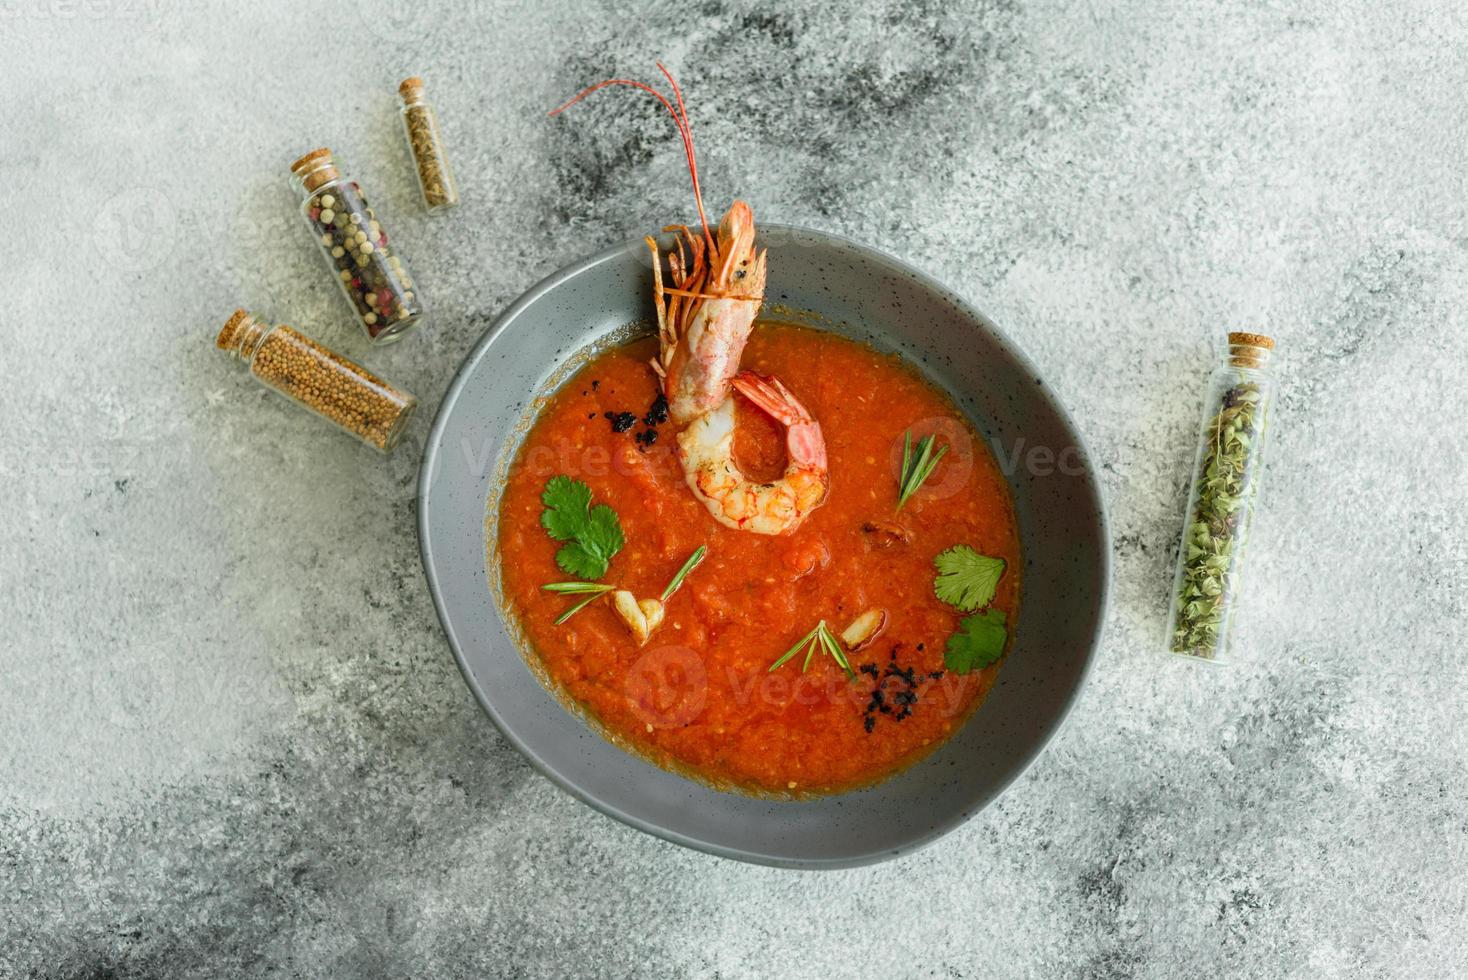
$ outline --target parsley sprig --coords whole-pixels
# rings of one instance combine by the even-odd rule
[[[941,446],[934,452],[936,434],[930,434],[918,439],[915,453],[910,430],[904,433],[904,450],[899,485],[899,495],[896,509],[900,511],[907,501],[929,477],[949,448],[946,444]]]
[[[591,507],[592,491],[586,483],[558,474],[548,481],[541,498],[546,508],[541,515],[542,526],[553,539],[567,543],[556,554],[557,564],[570,575],[585,579],[597,579],[606,574],[610,560],[623,547],[625,540],[616,511],[603,503]]]
[[[772,672],[782,666],[803,650],[805,655],[801,670],[805,673],[817,651],[823,652],[831,657],[852,680],[856,676],[840,643],[823,618],[816,626],[770,666],[768,670]]]
[[[962,675],[992,665],[1002,657],[1008,637],[1005,612],[991,608],[975,613],[992,602],[999,582],[1006,568],[1005,560],[983,555],[970,546],[959,544],[941,553],[933,560],[938,572],[934,582],[935,593],[940,600],[968,614],[960,621],[958,630],[948,638],[944,658],[945,667]]]
[[[1007,638],[1004,611],[990,609],[984,612],[965,617],[960,623],[959,628],[947,641],[944,658],[945,667],[960,674],[965,674],[991,665],[999,660],[1003,653]]]
[[[959,544],[941,553],[933,561],[939,573],[934,582],[935,593],[939,599],[965,612],[971,612],[989,604],[993,599],[997,585],[1006,567],[1004,559],[984,556],[970,546]]]

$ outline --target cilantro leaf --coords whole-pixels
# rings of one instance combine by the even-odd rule
[[[934,561],[939,573],[934,582],[935,593],[940,600],[966,612],[977,610],[992,601],[998,583],[1006,567],[1004,559],[984,556],[968,545],[956,545],[938,555]]]
[[[541,524],[552,538],[566,543],[556,554],[557,564],[570,575],[586,579],[595,579],[605,575],[611,558],[624,546],[625,539],[617,514],[612,508],[604,504],[590,507],[592,492],[587,484],[559,474],[548,481],[541,498],[546,507],[541,516]]]
[[[585,579],[597,579],[606,573],[608,565],[608,557],[588,547],[579,541],[573,541],[563,546],[555,556],[557,564],[568,574]]]
[[[999,660],[1003,654],[1007,638],[1004,611],[991,609],[984,612],[965,617],[960,623],[959,628],[947,641],[944,657],[945,667],[959,674],[969,674],[972,670],[987,667]]]
[[[541,498],[546,507],[541,516],[541,523],[553,539],[560,541],[571,541],[588,520],[588,510],[592,495],[590,487],[584,483],[559,474],[548,481]]]
[[[604,555],[608,560],[623,547],[625,540],[618,516],[609,505],[600,504],[590,509],[588,523],[580,538],[588,548]]]

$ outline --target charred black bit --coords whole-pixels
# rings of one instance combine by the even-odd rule
[[[656,430],[649,428],[638,432],[634,437],[637,443],[644,449],[649,447],[656,442],[658,435]]]
[[[588,419],[595,419],[596,417],[596,412],[592,412],[587,415]]]
[[[600,385],[600,380],[593,380],[591,383],[591,387],[593,391],[598,390]]]
[[[921,652],[925,650],[925,643],[920,642],[916,645],[916,649]]]
[[[604,413],[604,417],[609,420],[613,431],[619,433],[629,431],[636,422],[636,418],[631,412],[611,412],[609,411]]]
[[[669,412],[669,406],[665,394],[659,393],[646,413],[643,418],[644,424],[650,427],[660,425],[668,420]]]
[[[864,710],[863,728],[869,733],[874,730],[876,717],[879,713],[891,716],[894,721],[901,721],[910,716],[919,701],[919,686],[930,678],[934,680],[943,677],[943,671],[939,670],[926,674],[919,674],[914,666],[898,667],[895,662],[900,643],[893,647],[884,671],[880,671],[875,663],[862,664],[857,668],[860,672],[872,677],[876,681]]]

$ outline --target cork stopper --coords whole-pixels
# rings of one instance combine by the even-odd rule
[[[1273,338],[1262,334],[1247,332],[1229,332],[1228,337],[1230,363],[1235,366],[1260,368],[1267,362],[1275,345]]]
[[[403,80],[398,87],[399,94],[405,104],[410,104],[423,98],[424,80],[418,76],[412,76]]]
[[[331,150],[325,146],[308,152],[290,165],[290,171],[307,192],[312,192],[323,184],[338,178],[339,174],[333,162]]]
[[[216,338],[217,348],[228,352],[238,358],[247,358],[253,355],[253,351],[248,355],[244,352],[256,344],[265,331],[264,325],[260,324],[246,309],[237,309],[224,324]]]

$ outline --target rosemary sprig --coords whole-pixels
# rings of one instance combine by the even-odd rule
[[[560,594],[573,595],[586,595],[587,597],[569,608],[555,621],[555,625],[560,625],[601,596],[615,589],[614,585],[594,582],[578,581],[570,581],[546,584],[541,587],[544,591]],[[659,602],[666,602],[682,584],[689,574],[700,564],[707,554],[707,546],[700,546],[689,558],[667,586],[660,597]]]
[[[555,620],[555,625],[561,625],[575,614],[600,597],[613,589],[612,585],[590,582],[563,582],[543,585],[542,590],[562,594],[586,594],[587,598],[575,604]]]
[[[659,601],[666,603],[682,584],[686,578],[705,558],[708,550],[706,545],[701,545],[691,555],[669,583],[661,595]]]
[[[855,674],[839,641],[823,619],[811,630],[768,668],[768,672],[773,672],[801,652],[806,652],[802,667],[802,673],[806,672],[816,652],[823,652],[832,657],[849,678],[855,679]]]
[[[899,487],[897,510],[901,510],[907,501],[921,486],[927,480],[949,448],[946,444],[941,446],[934,452],[936,434],[930,434],[919,439],[914,453],[910,430],[904,433],[904,448]]]

